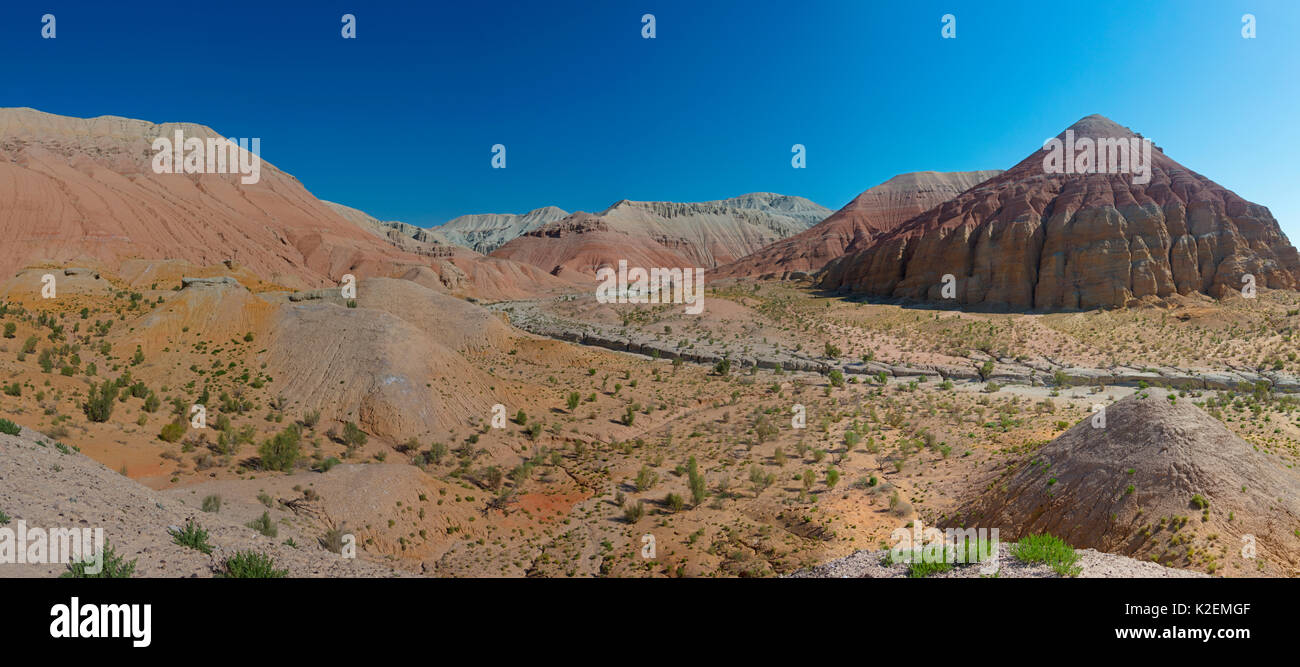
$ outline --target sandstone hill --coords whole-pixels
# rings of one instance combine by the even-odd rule
[[[943,275],[955,275],[957,304],[993,309],[1054,310],[1113,307],[1197,292],[1219,297],[1241,290],[1245,274],[1253,275],[1259,288],[1293,288],[1300,284],[1300,257],[1266,207],[1254,204],[1172,160],[1158,147],[1151,149],[1150,183],[1138,184],[1131,173],[1045,173],[1046,150],[1041,148],[1011,169],[879,236],[869,247],[828,264],[819,282],[823,288],[922,301],[940,301]],[[1099,115],[1085,117],[1067,129],[1078,139],[1141,138],[1136,134]]]
[[[865,191],[834,214],[809,229],[771,244],[734,262],[717,268],[712,274],[716,277],[783,277],[796,272],[817,272],[831,260],[866,247],[879,235],[889,231],[913,217],[1000,173],[1000,170],[963,172],[917,172],[898,175]]]
[[[243,271],[271,285],[305,289],[335,284],[347,273],[359,277],[403,275],[413,270],[429,269],[445,291],[483,298],[506,298],[563,286],[541,271],[458,248],[426,230],[407,238],[408,226],[381,222],[351,208],[331,206],[313,196],[293,177],[263,160],[258,183],[242,183],[240,174],[156,174],[152,167],[154,139],[182,131],[185,138],[221,139],[210,127],[187,123],[155,123],[111,116],[83,119],[55,115],[25,108],[0,109],[0,235],[7,240],[0,248],[0,277],[33,265],[82,266],[122,275],[133,262],[166,262],[201,268],[225,266],[231,271]],[[491,286],[478,289],[475,276]]]
[[[558,276],[592,275],[602,266],[616,266],[619,260],[627,260],[631,266],[715,267],[748,254],[776,240],[801,232],[829,215],[830,211],[806,199],[769,193],[755,193],[729,199],[694,203],[620,201],[599,214],[577,213],[538,228],[498,248],[491,256],[536,265]]]
[[[1300,562],[1300,477],[1286,462],[1253,447],[1185,398],[1172,401],[1154,392],[1135,395],[1106,407],[1104,425],[1098,428],[1087,418],[1038,450],[1029,459],[965,508],[952,523],[1000,529],[1003,539],[1014,539],[1031,533],[1049,532],[1081,547],[1214,572],[1226,568],[1227,573],[1296,575]],[[1241,557],[1248,536],[1253,536],[1258,558],[1252,562]]]
[[[355,422],[371,434],[398,442],[445,430],[449,425],[489,413],[491,406],[505,398],[491,387],[502,385],[467,361],[466,355],[508,348],[517,334],[493,314],[482,307],[406,280],[379,278],[360,281],[352,308],[336,288],[288,294],[254,294],[232,279],[192,281],[153,311],[110,339],[119,350],[140,349],[148,361],[132,370],[139,379],[166,383],[193,362],[189,350],[197,340],[233,341],[226,346],[251,368],[263,369],[279,402],[302,411],[318,411],[326,422]],[[227,388],[224,376],[205,380],[213,392],[241,390],[237,382]]]
[[[189,123],[156,123],[110,116],[82,120],[20,108],[0,110],[0,234],[8,240],[0,250],[0,275],[11,275],[18,269],[40,262],[64,264],[87,258],[97,260],[102,268],[115,270],[129,258],[180,259],[202,267],[230,260],[247,266],[267,280],[290,286],[321,286],[345,273],[388,272],[394,265],[422,263],[416,256],[405,256],[336,215],[292,177],[263,160],[258,183],[242,184],[238,174],[155,174],[152,167],[152,140],[182,131],[186,138],[221,138],[211,128]]]

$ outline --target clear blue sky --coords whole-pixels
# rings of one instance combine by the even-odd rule
[[[1008,168],[1079,117],[1099,112],[1152,138],[1175,159],[1273,211],[1293,241],[1300,241],[1300,138],[1297,81],[1300,77],[1300,4],[1290,0],[1046,2],[817,0],[725,2],[652,0],[412,2],[30,2],[19,0],[0,5],[0,106],[25,106],[73,116],[113,115],[205,124],[228,136],[261,138],[264,158],[298,177],[315,195],[355,206],[379,216],[428,226],[473,212],[520,212],[552,203],[568,210],[600,210],[618,199],[694,201],[765,190],[804,196],[833,209],[898,172]],[[342,40],[340,15],[351,12],[358,18],[358,40]],[[1241,39],[1241,14],[1250,12],[1259,20],[1256,40]],[[649,11],[657,16],[657,39],[642,40],[640,16]],[[490,146],[507,145],[508,169],[490,169]],[[57,15],[57,39],[40,39],[40,15]],[[957,15],[957,40],[940,39],[941,15]],[[790,146],[807,145],[808,169],[790,168]]]

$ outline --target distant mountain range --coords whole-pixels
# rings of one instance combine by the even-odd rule
[[[729,199],[694,203],[620,201],[598,214],[576,213],[523,234],[493,251],[493,256],[531,264],[557,275],[593,275],[602,266],[615,266],[622,259],[635,266],[690,267],[712,268],[753,252],[770,243],[807,229],[829,215],[831,211],[804,198],[768,193],[755,193]]]
[[[599,213],[568,213],[552,205],[521,214],[466,215],[433,230],[376,218],[353,208],[317,199],[293,177],[264,162],[258,183],[242,183],[238,174],[159,174],[151,166],[153,140],[179,131],[189,138],[221,139],[205,126],[183,123],[159,124],[110,116],[79,120],[20,107],[0,110],[0,237],[0,275],[37,265],[83,265],[117,272],[130,259],[236,266],[273,285],[302,289],[336,284],[343,277],[405,277],[442,292],[481,298],[513,298],[588,285],[602,266],[704,267],[712,279],[779,277],[814,272],[822,289],[924,301],[946,301],[983,308],[1055,310],[1120,306],[1194,292],[1220,297],[1247,286],[1293,289],[1300,285],[1300,257],[1269,212],[1181,165],[1154,148],[1147,181],[1128,173],[1052,173],[1044,167],[1048,151],[1041,148],[1007,171],[905,173],[867,190],[835,213],[802,197],[763,192],[695,203],[619,201]],[[1074,123],[1059,139],[1143,141],[1140,135],[1096,114]],[[955,282],[951,300],[942,291],[947,275]]]
[[[569,213],[557,207],[547,206],[521,214],[475,214],[460,216],[435,229],[450,242],[476,251],[483,254],[489,254],[509,241],[546,224],[567,217]]]

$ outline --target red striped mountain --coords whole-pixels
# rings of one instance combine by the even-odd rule
[[[988,309],[1051,310],[1113,307],[1197,292],[1219,297],[1242,289],[1244,275],[1252,275],[1258,287],[1293,289],[1300,285],[1300,257],[1266,207],[1248,201],[1152,148],[1149,182],[1125,173],[1047,173],[1048,150],[1041,148],[1011,169],[914,218],[877,238],[869,247],[828,263],[818,283],[824,288],[923,301],[940,301],[945,273],[955,276],[957,303]],[[1057,139],[1131,139],[1141,136],[1097,114],[1076,122]]]
[[[84,119],[46,113],[28,108],[0,109],[0,239],[0,279],[6,279],[25,267],[40,265],[93,267],[117,274],[129,260],[146,260],[151,267],[164,261],[203,267],[229,262],[270,283],[293,288],[332,286],[345,274],[366,277],[409,277],[441,291],[486,298],[518,297],[563,284],[534,267],[490,258],[431,238],[428,243],[399,243],[313,196],[296,178],[263,161],[257,183],[243,183],[239,174],[154,173],[152,141],[182,132],[186,138],[221,139],[220,135],[206,126],[188,123],[156,123],[113,116]]]
[[[713,277],[781,277],[793,272],[817,272],[832,259],[866,247],[878,235],[986,180],[1000,174],[1000,170],[962,172],[915,172],[898,175],[865,191],[844,207],[810,229],[773,243],[736,261],[710,272]]]

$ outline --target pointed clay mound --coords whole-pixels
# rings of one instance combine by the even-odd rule
[[[630,266],[712,268],[752,252],[776,240],[802,231],[831,213],[806,199],[769,193],[756,193],[725,200],[695,203],[621,201],[597,215],[580,212],[538,228],[500,247],[492,256],[532,264],[557,275],[583,274],[592,276],[601,266],[616,266],[620,260],[627,260]]]
[[[1158,147],[1153,147],[1150,183],[1136,185],[1132,174],[1045,174],[1044,159],[1049,153],[1041,148],[1012,169],[920,215],[876,239],[870,247],[829,263],[819,283],[823,288],[852,290],[876,296],[939,301],[945,273],[956,277],[957,303],[994,309],[1053,310],[1124,306],[1135,302],[1197,292],[1219,297],[1240,292],[1245,274],[1253,275],[1259,287],[1292,289],[1300,284],[1300,258],[1266,207],[1249,202],[1167,157]],[[1085,117],[1070,128],[1077,138],[1108,139],[1138,136],[1102,116]]]
[[[1295,576],[1300,560],[1300,540],[1292,533],[1300,523],[1300,476],[1281,461],[1257,450],[1186,399],[1173,403],[1153,395],[1145,399],[1135,395],[1105,408],[1105,428],[1095,428],[1087,418],[1038,450],[1030,460],[964,509],[954,524],[999,529],[1004,540],[1048,531],[1079,548],[1088,547],[1184,567],[1242,569],[1244,574],[1256,574],[1256,563],[1241,560],[1242,535],[1254,535],[1267,572]],[[1208,514],[1193,502],[1197,495],[1208,501]],[[1197,550],[1189,562],[1188,548]]]
[[[879,235],[889,231],[911,218],[1002,172],[998,170],[964,172],[918,172],[899,175],[865,191],[844,207],[814,227],[788,238],[776,242],[712,272],[715,277],[783,277],[792,272],[818,272],[828,262],[840,256],[866,247]]]

